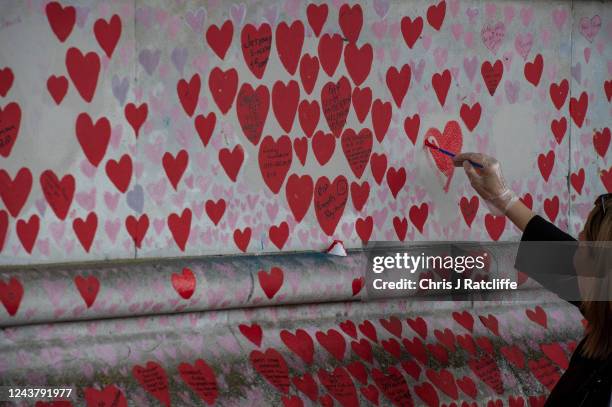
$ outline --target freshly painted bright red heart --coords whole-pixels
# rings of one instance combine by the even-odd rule
[[[425,135],[425,141],[445,150],[458,155],[461,151],[463,138],[460,126],[456,121],[449,121],[446,125],[442,134],[437,128],[430,128]],[[454,173],[454,164],[452,158],[432,148],[427,148],[433,159],[438,170],[447,178],[443,188],[445,192],[448,192],[451,180]]]
[[[172,285],[175,290],[183,299],[187,299],[191,298],[195,291],[197,282],[195,276],[192,271],[188,268],[184,268],[181,273],[172,273],[171,277],[171,281]]]

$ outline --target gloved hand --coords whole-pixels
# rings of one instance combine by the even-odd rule
[[[485,202],[492,214],[496,216],[505,215],[507,211],[519,198],[507,185],[502,173],[500,163],[493,157],[478,153],[462,153],[455,156],[453,160],[455,167],[463,166],[472,186]],[[473,166],[470,161],[481,164],[484,168],[478,168]]]

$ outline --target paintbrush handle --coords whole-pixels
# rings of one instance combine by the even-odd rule
[[[426,141],[425,145],[431,148],[433,148],[441,152],[442,153],[451,157],[455,157],[455,154],[451,152],[434,145]],[[479,168],[484,168],[481,164],[468,160],[473,166]]]

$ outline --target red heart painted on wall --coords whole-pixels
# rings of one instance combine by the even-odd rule
[[[210,112],[206,117],[202,113],[196,117],[194,123],[196,130],[205,148],[207,146],[213,133],[216,123],[216,116],[214,112]]]
[[[188,268],[184,268],[181,273],[172,273],[171,277],[171,281],[172,285],[175,290],[182,298],[187,299],[191,298],[195,291],[196,287],[196,280],[195,276],[192,271]]]
[[[213,24],[208,28],[206,34],[206,38],[207,42],[211,48],[219,57],[219,58],[224,59],[227,51],[232,42],[233,32],[233,25],[231,20],[226,20],[220,28]]]
[[[447,69],[440,73],[435,73],[432,77],[432,86],[434,89],[439,102],[441,106],[444,106],[451,82],[451,72]]]
[[[243,27],[241,34],[241,47],[244,59],[247,66],[256,78],[262,79],[268,62],[272,41],[272,36],[270,24],[262,23],[257,29],[253,24],[248,24]]]
[[[473,196],[469,201],[466,197],[462,197],[460,201],[460,208],[465,221],[468,227],[470,227],[477,213],[479,205],[479,201],[478,196]]]
[[[76,126],[76,135],[85,155],[90,163],[96,168],[104,157],[106,153],[110,139],[111,133],[111,128],[109,120],[105,117],[101,117],[94,123],[88,113],[82,113],[77,117]]]
[[[237,91],[238,81],[238,76],[237,71],[233,68],[223,71],[216,67],[211,72],[209,76],[209,88],[212,94],[213,98],[219,109],[224,115],[231,109]]]
[[[325,34],[319,39],[318,50],[318,55],[321,66],[328,76],[332,77],[340,61],[344,44],[342,36],[338,34]]]
[[[9,222],[9,217],[8,213],[4,210],[0,210],[0,252],[2,252],[7,234],[8,230]]]
[[[149,219],[147,214],[142,214],[137,220],[135,216],[131,215],[128,216],[125,221],[126,228],[128,232],[135,244],[136,248],[141,248],[141,244],[144,238],[149,227]]]
[[[333,372],[330,373],[323,369],[320,369],[317,374],[320,382],[327,389],[334,399],[336,399],[343,407],[349,407],[359,405],[356,389],[354,384],[346,370],[342,367],[336,367]]]
[[[430,128],[425,135],[425,141],[447,151],[456,154],[461,152],[463,140],[461,129],[457,121],[449,121],[446,125],[442,134],[437,128]],[[448,192],[455,168],[452,158],[433,148],[429,148],[429,153],[433,159],[435,164],[438,169],[446,179],[443,189],[446,192]]]
[[[231,152],[228,148],[224,148],[219,151],[219,160],[226,173],[231,180],[235,182],[241,167],[244,160],[244,151],[241,145],[237,144]]]
[[[269,110],[270,98],[269,92],[267,86],[261,85],[254,90],[249,83],[244,83],[241,87],[236,100],[236,109],[238,120],[247,139],[255,146],[259,143]]]
[[[317,56],[312,57],[307,53],[302,56],[300,61],[300,65],[299,69],[300,73],[300,78],[305,92],[310,95],[315,86],[318,75],[319,69],[319,60]]]
[[[124,112],[126,119],[133,129],[135,133],[135,137],[138,138],[140,129],[146,120],[148,113],[148,105],[145,103],[140,104],[137,108],[134,103],[128,103],[125,107]]]
[[[234,241],[236,245],[242,252],[246,252],[251,238],[252,231],[250,227],[246,227],[244,230],[236,229],[233,234]]]
[[[283,270],[277,267],[272,267],[269,272],[262,270],[258,272],[257,276],[261,287],[268,299],[272,299],[276,293],[280,290],[284,280],[284,275]],[[286,225],[286,221],[282,223]]]
[[[408,47],[412,49],[414,45],[421,35],[423,27],[423,21],[422,17],[418,16],[413,20],[408,16],[404,16],[401,20],[401,31],[404,39]]]
[[[348,197],[348,183],[346,177],[339,175],[331,183],[328,178],[324,176],[319,178],[315,184],[314,195],[314,204],[316,217],[322,230],[329,236],[333,235],[343,213]]]
[[[327,4],[323,3],[318,5],[312,3],[307,6],[307,18],[310,25],[314,33],[317,38],[320,34],[322,28],[327,18],[328,14],[328,8]]]
[[[269,237],[271,242],[280,250],[283,248],[289,236],[289,228],[288,223],[284,221],[278,226],[272,225],[269,230]]]
[[[345,125],[348,114],[351,104],[351,99],[352,95],[350,82],[344,75],[335,83],[330,81],[324,85],[321,91],[321,104],[324,116],[331,131],[336,137],[340,136]]]
[[[399,192],[404,186],[406,181],[406,172],[404,167],[400,167],[397,171],[394,167],[390,167],[387,172],[386,177],[389,188],[395,200]]]
[[[12,102],[3,107],[5,108],[0,107],[0,128],[2,131],[0,134],[0,155],[6,158],[9,156],[18,136],[21,120],[21,111],[20,106],[16,103]]]
[[[399,370],[393,366],[387,367],[386,374],[377,368],[372,369],[372,376],[377,386],[392,403],[394,405],[400,407],[410,407],[415,405],[405,379]]]
[[[398,108],[400,108],[409,88],[411,80],[411,69],[408,64],[404,64],[399,71],[393,66],[388,69],[386,75],[386,83],[391,94]]]
[[[482,111],[480,103],[476,102],[471,107],[465,103],[461,105],[460,111],[460,115],[468,130],[473,131],[476,126],[477,126],[481,116]]]
[[[304,40],[304,24],[299,20],[295,20],[290,26],[284,21],[277,25],[276,30],[276,46],[280,61],[291,76],[295,74],[300,57]]]
[[[339,24],[345,38],[351,43],[355,43],[359,36],[363,23],[363,12],[360,4],[351,5],[345,4],[340,7],[339,14]]]
[[[312,200],[314,188],[314,184],[310,175],[297,176],[297,174],[293,174],[287,179],[286,190],[286,196],[289,207],[291,210],[296,221],[301,222],[310,207]]]
[[[550,96],[554,106],[559,111],[564,104],[569,91],[569,83],[567,79],[564,79],[558,83],[560,84],[555,83],[551,83],[549,90]]]
[[[526,62],[524,69],[524,74],[526,79],[536,87],[538,86],[543,70],[544,61],[541,54],[537,54],[533,62]]]
[[[285,132],[289,133],[292,128],[297,110],[300,95],[299,84],[294,80],[290,80],[286,85],[280,81],[276,81],[272,90],[272,105],[275,116],[279,124]]]
[[[313,362],[314,348],[314,342],[308,333],[302,329],[297,329],[294,334],[287,330],[282,330],[280,333],[280,337],[284,344],[307,364],[311,364]]]
[[[481,74],[488,90],[491,96],[493,96],[498,86],[501,81],[503,74],[503,64],[501,60],[496,60],[493,65],[488,61],[484,61],[481,67]]]
[[[315,130],[319,121],[320,115],[320,110],[319,103],[315,100],[309,102],[306,100],[302,100],[299,105],[298,110],[298,114],[300,125],[305,134],[308,138],[312,137]]]
[[[76,21],[76,9],[72,6],[67,6],[63,7],[58,1],[51,1],[45,7],[46,15],[52,30],[59,40],[63,42],[68,38],[73,28]]]
[[[363,128],[358,134],[352,129],[347,129],[343,132],[341,140],[342,148],[349,165],[355,176],[359,179],[363,174],[369,162],[373,144],[373,136],[371,130],[367,128]]]
[[[50,94],[57,105],[61,103],[67,92],[68,88],[68,79],[64,76],[59,76],[51,75],[47,81],[47,88]]]
[[[8,93],[13,83],[14,79],[14,75],[12,69],[8,67],[4,67],[6,68],[0,69],[0,96],[5,97]]]
[[[290,385],[288,368],[284,358],[279,352],[272,348],[270,348],[263,352],[254,349],[250,354],[249,359],[254,369],[265,378],[276,388],[283,393],[288,393]]]
[[[15,277],[11,277],[7,283],[0,279],[0,301],[4,306],[6,310],[10,316],[14,316],[17,312],[22,299],[24,294],[24,290],[23,286],[19,280]]]
[[[363,208],[369,196],[370,191],[370,187],[369,182],[365,181],[360,185],[356,182],[352,182],[350,187],[352,200],[354,206],[356,211],[360,212]]]
[[[180,79],[177,84],[177,94],[180,102],[186,114],[190,117],[194,114],[198,101],[201,85],[200,75],[196,72],[191,78],[188,83],[185,79]],[[220,70],[216,67],[211,73],[209,79],[209,84],[213,75],[213,71],[217,75],[219,75]],[[218,105],[220,105],[216,98],[218,91],[216,94],[211,87],[211,91]],[[233,94],[232,99],[233,101]]]
[[[434,29],[439,31],[444,21],[446,9],[446,4],[445,0],[441,0],[437,5],[432,5],[428,8],[427,13],[427,21]]]
[[[308,396],[312,401],[316,401],[318,396],[318,386],[314,379],[310,373],[306,373],[301,377],[297,376],[292,378],[292,382],[298,390],[302,392]]]
[[[128,154],[124,154],[119,161],[112,159],[108,160],[105,167],[106,173],[110,180],[117,188],[120,192],[125,193],[129,186],[132,175],[133,166],[131,158]]]
[[[578,99],[571,97],[570,102],[569,108],[570,114],[576,125],[581,128],[584,122],[586,115],[588,107],[588,97],[587,92],[583,91]]]
[[[181,251],[184,251],[190,233],[191,225],[192,214],[191,209],[185,208],[179,217],[179,215],[175,213],[172,213],[168,216],[167,221],[168,226],[177,245]]]
[[[261,326],[256,323],[250,325],[240,324],[239,327],[240,332],[248,339],[257,346],[259,347],[261,344],[263,333]]]
[[[85,388],[84,393],[87,405],[104,406],[128,407],[127,399],[122,391],[117,386],[110,384],[100,390],[92,387],[88,388]]]
[[[164,153],[162,160],[163,167],[169,180],[175,191],[178,189],[178,185],[187,167],[189,160],[189,156],[186,150],[182,149],[175,156],[168,152]]]
[[[326,332],[318,331],[315,334],[315,336],[322,347],[326,349],[333,357],[339,361],[343,360],[346,349],[346,342],[343,336],[339,332],[334,329],[330,329]]]
[[[28,168],[24,167],[17,172],[13,180],[5,169],[0,169],[0,197],[4,203],[7,210],[8,210],[12,217],[16,218],[26,202],[31,190],[33,181],[31,172]]]
[[[84,55],[79,49],[72,47],[67,50],[65,63],[69,75],[78,92],[87,103],[91,102],[95,93],[101,65],[99,56],[94,52],[90,52]]]
[[[352,104],[358,120],[362,124],[369,112],[372,101],[372,90],[368,87],[364,87],[362,90],[358,87],[354,87],[352,94]]]
[[[78,239],[85,251],[89,253],[92,244],[95,236],[98,224],[98,218],[96,212],[90,212],[87,216],[85,220],[78,218],[74,219],[73,224],[73,228],[76,235]]]
[[[354,42],[350,42],[344,49],[344,59],[347,70],[355,86],[360,86],[367,78],[370,72],[373,58],[373,49],[371,45],[367,43],[360,47],[358,47]]]
[[[593,135],[593,143],[595,150],[599,156],[603,158],[606,156],[610,143],[612,136],[611,130],[607,127],[599,131],[595,131]]]
[[[280,190],[291,165],[293,155],[292,152],[292,146],[291,139],[285,135],[275,141],[272,136],[266,136],[260,145],[258,157],[259,165],[262,176],[265,183],[273,193],[277,194]]]
[[[135,365],[132,370],[132,374],[145,390],[167,407],[171,406],[167,375],[163,367],[156,362],[148,361],[145,368],[139,365]]]
[[[205,204],[205,209],[207,214],[215,226],[218,225],[225,212],[226,208],[226,201],[221,198],[215,202],[212,200],[207,200]]]
[[[120,17],[115,13],[108,22],[102,18],[98,19],[94,24],[94,34],[99,44],[109,58],[110,59],[116,46],[120,39],[122,28]]]
[[[90,276],[86,278],[79,275],[74,278],[74,282],[81,296],[85,302],[87,308],[90,308],[96,300],[100,287],[100,283],[98,279],[94,276]]]
[[[372,124],[376,138],[381,144],[386,135],[391,121],[392,113],[392,106],[390,102],[384,102],[377,98],[372,105]]]
[[[41,187],[43,191],[44,196],[56,215],[61,220],[65,220],[73,199],[75,188],[75,182],[74,177],[70,174],[66,174],[60,181],[54,172],[50,170],[46,170],[41,173],[40,180]]]

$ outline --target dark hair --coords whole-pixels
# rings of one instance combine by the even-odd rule
[[[588,323],[586,336],[582,352],[583,356],[598,359],[606,359],[612,355],[612,301],[592,301],[584,300],[582,304],[581,308]],[[593,209],[589,214],[584,227],[584,238],[588,241],[612,241],[612,199],[608,199],[604,201],[597,203]],[[612,289],[607,279],[608,284],[604,284],[597,289],[609,290]]]

